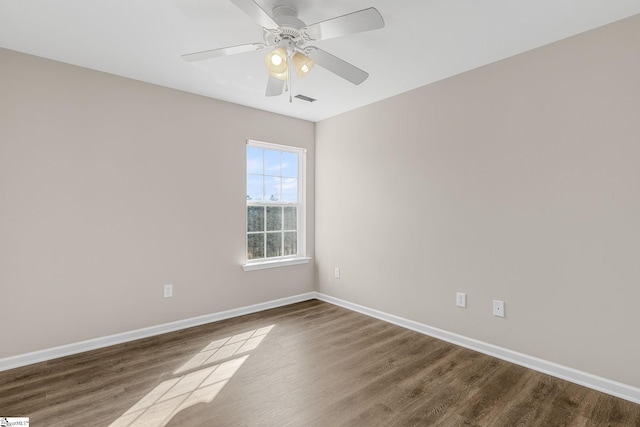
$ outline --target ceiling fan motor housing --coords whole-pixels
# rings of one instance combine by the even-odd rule
[[[301,35],[300,29],[306,26],[304,22],[298,18],[298,13],[296,9],[292,7],[283,5],[278,5],[273,8],[273,19],[279,26],[279,28],[273,29],[265,29],[264,39],[267,44],[276,45],[294,45],[299,48],[303,47],[306,41]]]
[[[276,23],[282,27],[290,27],[295,29],[299,29],[307,25],[303,21],[298,18],[298,12],[295,8],[288,6],[284,6],[275,6],[273,9],[273,18]]]

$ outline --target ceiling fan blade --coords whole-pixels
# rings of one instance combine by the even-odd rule
[[[356,85],[358,85],[366,80],[370,74],[341,59],[323,50],[316,47],[307,47],[305,51],[308,57],[314,60],[316,64],[351,82]]]
[[[385,25],[384,20],[378,10],[372,7],[310,25],[301,29],[301,33],[306,39],[307,37],[312,41],[329,39],[357,33],[383,28]]]
[[[282,94],[284,89],[285,81],[274,77],[270,75],[269,78],[266,91],[266,96],[277,96]]]
[[[228,47],[181,55],[185,61],[191,62],[209,59],[253,51],[260,50],[266,47],[266,45],[261,43],[250,43],[252,44],[247,44]]]
[[[276,29],[280,27],[267,12],[253,0],[231,0],[231,2],[239,8],[255,21],[259,25],[264,28],[271,29]]]

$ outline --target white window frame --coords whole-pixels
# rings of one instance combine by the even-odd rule
[[[276,144],[248,139],[246,142],[247,147],[251,147],[295,153],[298,155],[298,198],[297,202],[293,203],[262,201],[247,201],[244,208],[245,214],[244,232],[245,246],[245,262],[242,266],[243,270],[247,271],[284,266],[308,263],[312,259],[306,255],[306,149],[298,147]],[[295,206],[297,215],[297,254],[293,255],[255,259],[250,260],[247,258],[248,254],[248,233],[247,229],[248,219],[248,206]],[[246,154],[245,149],[245,194],[247,185]]]

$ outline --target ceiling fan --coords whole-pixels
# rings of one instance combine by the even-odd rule
[[[382,28],[385,24],[381,14],[374,8],[368,8],[309,25],[299,19],[297,9],[289,4],[273,6],[271,15],[253,0],[229,0],[262,27],[264,42],[259,42],[221,48],[182,55],[183,60],[191,62],[249,52],[274,47],[265,57],[265,64],[269,72],[266,96],[276,96],[282,94],[285,87],[289,88],[291,76],[294,69],[299,77],[305,76],[316,64],[356,85],[360,84],[368,78],[369,74],[353,65],[309,43]]]

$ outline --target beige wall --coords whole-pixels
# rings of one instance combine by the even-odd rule
[[[243,273],[239,265],[244,253],[244,138],[308,147],[309,200],[308,251],[316,257],[317,289],[327,294],[639,387],[637,324],[640,295],[640,199],[639,136],[640,86],[640,17],[636,17],[314,124],[0,49],[0,298],[2,310],[0,358],[313,291],[313,264]],[[317,145],[317,244],[314,240],[314,132]],[[491,299],[506,300],[506,319],[491,317]],[[468,293],[468,309],[454,307],[455,291]],[[174,298],[161,298],[164,283],[174,283]],[[333,279],[333,267],[341,267],[342,279]]]
[[[306,147],[308,151],[308,245],[311,256],[314,248],[314,124],[22,54],[0,49],[0,299],[1,303],[0,358],[272,300],[313,291],[313,264],[243,273],[240,266],[244,252],[244,158],[246,138]],[[163,284],[174,283],[174,298],[162,297]]]
[[[319,292],[635,386],[640,386],[640,342],[638,338],[640,286],[640,16],[634,17],[419,89],[318,123],[316,129],[316,256]],[[491,299],[506,301],[506,319],[491,316]],[[468,293],[468,309],[455,308],[455,291]],[[333,267],[341,267],[342,279],[333,279]]]

